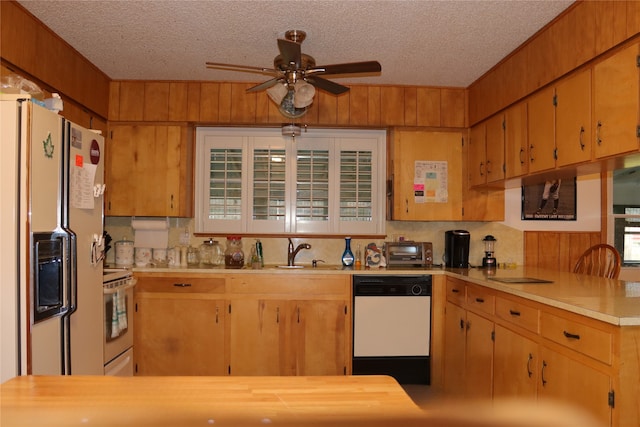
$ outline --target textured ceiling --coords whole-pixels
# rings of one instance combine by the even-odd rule
[[[303,53],[313,56],[319,65],[372,60],[378,60],[382,66],[381,76],[336,79],[338,83],[392,84],[467,87],[571,4],[573,0],[502,0],[498,1],[428,0],[335,0],[253,0],[239,1],[209,0],[205,1],[173,0],[100,1],[20,0],[21,4],[110,77],[114,79],[260,81],[268,79],[254,74],[205,69],[205,61],[271,67],[278,52],[276,39],[290,29],[304,30],[308,35],[302,46]]]

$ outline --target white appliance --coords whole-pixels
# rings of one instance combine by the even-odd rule
[[[353,349],[352,370],[354,375],[391,375],[402,384],[430,384],[430,348],[432,279],[431,275],[415,274],[417,275],[353,275]]]
[[[129,269],[105,268],[103,279],[104,320],[103,324],[104,338],[104,374],[111,376],[133,376],[134,371],[133,356],[133,289],[137,281]]]
[[[2,95],[0,99],[1,143],[4,152],[0,155],[1,189],[2,280],[0,289],[2,302],[1,355],[1,381],[23,374],[103,374],[103,292],[102,288],[104,160],[104,141],[102,136],[65,120],[59,115],[32,102],[27,95]]]

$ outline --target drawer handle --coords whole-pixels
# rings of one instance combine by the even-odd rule
[[[173,287],[191,287],[191,284],[189,283],[174,283]]]
[[[565,331],[563,331],[564,336],[569,339],[574,339],[578,340],[580,339],[580,335],[579,334],[575,334]]]
[[[475,298],[475,301],[478,303],[483,303],[486,301],[482,298]]]
[[[547,365],[546,361],[543,360],[542,364],[541,375],[541,381],[543,386],[546,386],[547,381],[546,380],[544,376],[544,372]]]
[[[522,314],[518,311],[510,309],[509,312],[511,316],[515,316],[517,317],[521,315]]]
[[[465,324],[464,319],[460,319],[460,329],[463,330],[464,330],[465,326]]]
[[[530,353],[529,352],[527,363],[527,373],[529,378],[531,378],[533,373],[531,370],[530,365],[530,364],[533,359],[533,355]]]
[[[459,290],[454,288],[455,289],[450,290],[454,293],[459,293],[460,291]]]

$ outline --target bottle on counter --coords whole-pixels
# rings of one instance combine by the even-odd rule
[[[345,249],[342,256],[342,265],[346,267],[352,267],[354,264],[354,255],[351,249],[351,237],[346,237],[345,240]]]
[[[260,263],[261,267],[264,267],[264,262],[263,251],[262,242],[258,239],[256,239],[255,247],[256,253],[257,256]]]
[[[358,244],[355,256],[355,269],[360,270],[362,267],[362,255],[361,248],[360,244]]]
[[[238,269],[243,267],[244,263],[244,253],[242,249],[242,242],[240,236],[227,236],[227,244],[225,252],[225,268],[234,268]]]

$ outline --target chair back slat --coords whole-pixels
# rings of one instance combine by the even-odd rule
[[[584,252],[578,260],[574,268],[574,273],[584,274],[608,278],[617,279],[620,272],[621,264],[621,258],[619,253],[613,246],[606,244],[598,244],[591,247]]]

